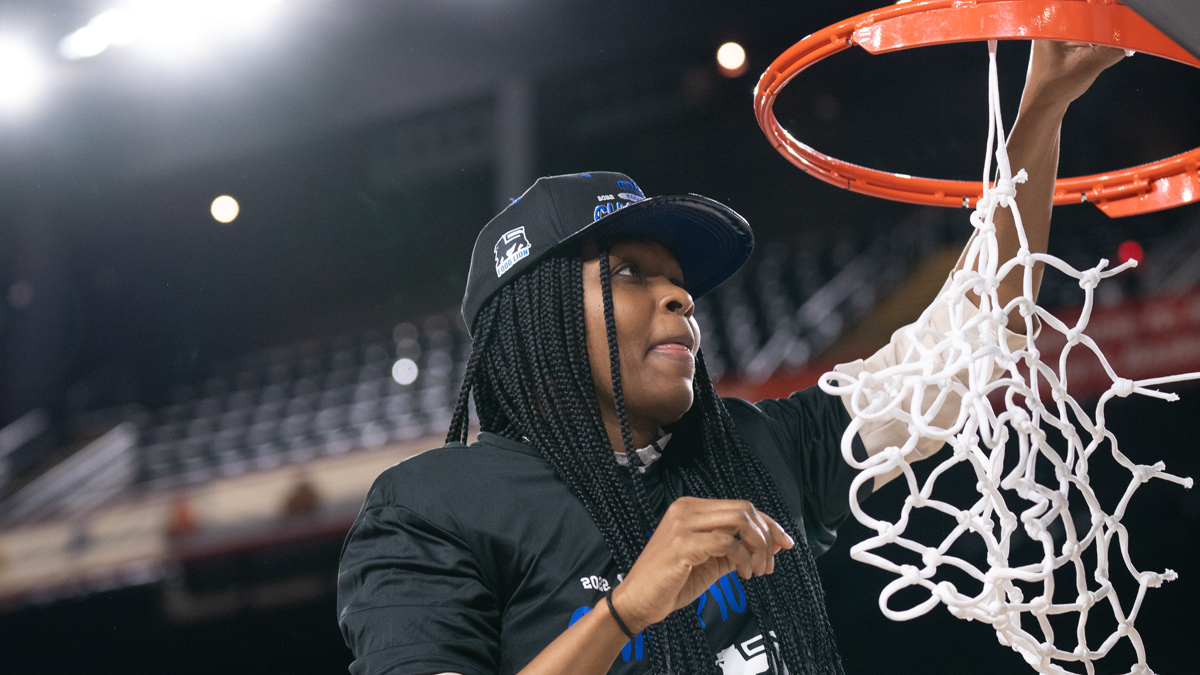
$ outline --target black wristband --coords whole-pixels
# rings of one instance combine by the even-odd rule
[[[630,631],[615,609],[613,604],[612,597],[613,590],[611,588],[605,595],[606,601],[610,614],[624,634],[631,640],[635,639],[635,634]]]

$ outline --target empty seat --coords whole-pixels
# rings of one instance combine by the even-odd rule
[[[319,393],[321,390],[320,382],[316,376],[306,376],[295,381],[291,389],[292,396],[295,397],[307,396]]]
[[[187,426],[187,435],[189,438],[202,437],[210,435],[215,431],[215,425],[212,419],[207,417],[193,419]]]
[[[350,406],[349,421],[351,425],[361,425],[379,419],[381,414],[380,409],[381,407],[377,399],[369,400],[357,402]]]
[[[310,413],[314,409],[317,397],[313,395],[300,395],[288,401],[285,411],[286,416]]]
[[[341,388],[357,382],[358,370],[351,368],[346,369],[336,370],[329,373],[323,378],[322,388],[327,391]]]
[[[382,397],[387,387],[387,382],[381,379],[374,381],[361,383],[355,388],[354,399],[355,402],[373,401]]]
[[[280,439],[289,439],[304,435],[310,430],[312,417],[308,412],[291,415],[283,420],[279,426],[278,430]]]
[[[278,423],[274,421],[263,421],[253,425],[248,432],[246,438],[248,443],[252,445],[260,445],[268,443],[272,441],[276,438]]]
[[[352,401],[354,393],[354,388],[350,387],[339,387],[339,388],[328,390],[322,393],[318,400],[317,409],[321,410],[344,405]]]
[[[217,424],[219,430],[237,429],[246,425],[250,422],[254,411],[254,408],[235,408],[221,415]]]
[[[342,426],[346,424],[348,416],[346,408],[341,407],[325,408],[318,413],[313,421],[312,427],[314,431],[319,432],[328,431]]]
[[[385,415],[390,418],[395,418],[407,414],[413,410],[413,403],[412,396],[406,393],[389,396],[384,404]]]
[[[255,405],[257,389],[245,390],[236,392],[230,395],[227,404],[228,411],[238,411],[253,407]]]
[[[251,418],[251,422],[256,424],[278,420],[283,414],[285,407],[284,402],[280,401],[279,402],[265,403],[254,409]]]

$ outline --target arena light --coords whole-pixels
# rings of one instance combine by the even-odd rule
[[[743,74],[746,70],[746,54],[744,48],[739,44],[735,42],[727,42],[719,47],[717,54],[717,61],[723,74],[729,77],[735,77]]]
[[[42,85],[44,74],[42,65],[32,49],[22,40],[12,37],[0,37],[0,110],[7,112],[18,112],[26,108],[33,101]]]
[[[86,25],[62,39],[59,44],[60,55],[69,60],[77,60],[96,56],[105,51],[109,45],[102,32]]]
[[[121,9],[115,9],[104,12],[92,19],[88,26],[102,35],[107,44],[117,46],[129,44],[138,38],[144,31],[144,22],[142,17],[137,13]]]
[[[119,46],[131,43],[143,34],[145,29],[145,17],[139,13],[122,9],[113,9],[102,13],[93,18],[88,24],[62,39],[59,44],[59,50],[62,56],[69,60],[77,60],[96,56],[104,52],[111,46]]]
[[[251,32],[264,27],[274,8],[282,0],[137,0],[99,14],[86,25],[67,36],[60,42],[59,49],[63,57],[72,60],[94,57],[114,46],[137,44],[157,57],[176,57],[194,55],[207,43],[230,34]]]
[[[412,384],[417,378],[419,371],[417,364],[411,358],[401,358],[395,362],[392,368],[392,377],[398,384],[406,386]]]
[[[240,207],[237,201],[233,197],[226,195],[222,195],[213,200],[210,209],[212,215],[214,219],[221,223],[226,224],[230,223],[236,219],[240,211]]]

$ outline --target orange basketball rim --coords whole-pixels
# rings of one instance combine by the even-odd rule
[[[773,146],[792,163],[817,178],[849,190],[903,202],[954,207],[973,207],[982,194],[980,182],[931,179],[870,169],[828,156],[797,140],[780,125],[772,110],[777,95],[795,76],[821,60],[856,45],[873,54],[947,43],[1011,39],[1054,39],[1101,44],[1165,58],[1200,68],[1198,60],[1129,8],[1112,0],[930,0],[900,4],[859,15],[806,37],[777,58],[762,75],[755,89],[755,116]],[[1200,148],[1162,160],[1109,173],[1058,179],[1055,190],[1054,204],[1092,202],[1112,218],[1171,208],[1200,200]]]

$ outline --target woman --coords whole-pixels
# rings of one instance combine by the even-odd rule
[[[721,204],[695,195],[649,198],[623,174],[595,173],[543,178],[485,227],[476,243],[462,312],[475,341],[446,445],[393,467],[378,478],[345,545],[339,579],[340,626],[356,657],[351,673],[761,673],[840,673],[841,667],[813,558],[828,548],[847,512],[852,471],[840,458],[839,440],[850,419],[844,403],[815,389],[756,404],[717,398],[705,368],[692,302],[736,271],[749,255],[753,237],[741,217]],[[1122,57],[1116,50],[1048,42],[1034,44],[1022,107],[1008,146],[1013,165],[1032,176],[1017,197],[1032,250],[1045,251],[1062,115],[1102,70]],[[861,456],[898,443],[888,428],[863,428],[854,448]],[[903,347],[900,331],[889,347],[847,369],[884,368]],[[1002,255],[1013,256],[1018,248],[1012,220],[997,222]],[[467,446],[468,400],[473,397],[482,430],[476,443]],[[1020,279],[1007,279],[999,292],[1003,303],[1021,293]]]

